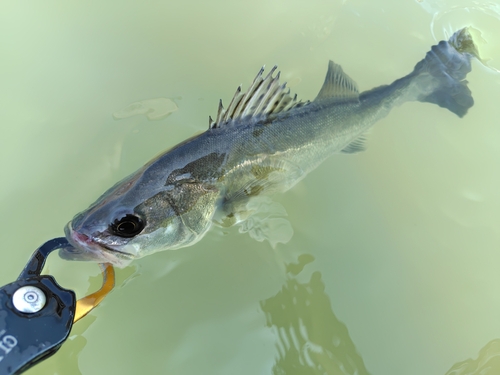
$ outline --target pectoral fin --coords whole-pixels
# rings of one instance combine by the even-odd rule
[[[361,136],[353,141],[343,149],[341,151],[342,153],[351,154],[361,152],[366,150],[365,140],[364,136]]]
[[[238,224],[240,233],[248,233],[250,237],[260,242],[268,241],[274,249],[278,243],[287,243],[292,237],[294,232],[290,222],[285,217],[287,213],[284,207],[270,198],[266,196],[249,199],[245,205],[240,207],[238,212],[227,215],[214,221],[214,223],[222,227],[229,227]]]

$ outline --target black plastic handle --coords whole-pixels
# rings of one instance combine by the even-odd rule
[[[65,238],[57,238],[47,242],[35,251],[17,280],[0,288],[0,375],[19,374],[44,359],[54,354],[68,337],[74,321],[76,301],[75,292],[60,287],[53,277],[48,275],[40,276],[47,257],[51,252],[62,247],[70,246]]]
[[[38,248],[33,254],[25,267],[18,278],[18,280],[27,279],[34,276],[39,276],[42,270],[45,263],[46,259],[51,252],[55,250],[71,246],[67,240],[67,239],[63,237],[59,237],[48,241]]]

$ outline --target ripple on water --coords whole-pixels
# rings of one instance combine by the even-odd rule
[[[496,46],[495,42],[500,34],[500,5],[491,3],[485,4],[478,4],[468,5],[472,3],[470,1],[462,6],[446,6],[444,3],[434,9],[431,25],[431,30],[433,35],[436,40],[448,39],[456,30],[466,26],[470,27],[470,31],[478,47],[482,63],[488,68],[496,72],[500,72],[500,51]]]

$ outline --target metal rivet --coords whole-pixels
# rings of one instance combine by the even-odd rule
[[[46,301],[46,297],[43,291],[37,287],[31,286],[25,286],[20,288],[13,294],[12,301],[16,309],[21,312],[28,313],[34,313],[40,311],[45,305]]]

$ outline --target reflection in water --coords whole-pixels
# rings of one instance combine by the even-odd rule
[[[496,375],[500,374],[500,339],[494,339],[487,344],[480,350],[477,360],[471,359],[455,364],[445,375]]]
[[[304,254],[299,256],[298,263],[288,264],[286,268],[288,276],[287,281],[280,292],[274,296],[261,302],[262,311],[266,314],[267,326],[275,331],[279,355],[273,368],[273,375],[331,375],[346,374],[365,375],[369,374],[360,355],[350,337],[346,326],[338,320],[332,310],[329,298],[324,290],[325,286],[321,279],[321,274],[317,271],[313,273],[309,281],[301,284],[296,278],[302,271],[307,264],[311,263],[314,259],[311,255]],[[455,364],[445,375],[500,375],[500,339],[495,339],[486,344],[480,351],[477,359],[470,359]]]
[[[261,302],[261,308],[266,315],[267,325],[274,330],[278,339],[278,347],[279,355],[273,368],[273,374],[277,375],[286,374],[314,375],[325,374],[331,375],[342,374],[354,374],[359,375],[368,374],[362,359],[350,337],[346,326],[336,318],[332,310],[329,298],[324,290],[325,286],[319,272],[314,272],[308,282],[304,283],[297,282],[296,277],[306,265],[314,260],[313,256],[304,254],[298,257],[298,263],[287,265],[288,278],[286,283],[277,295]]]

